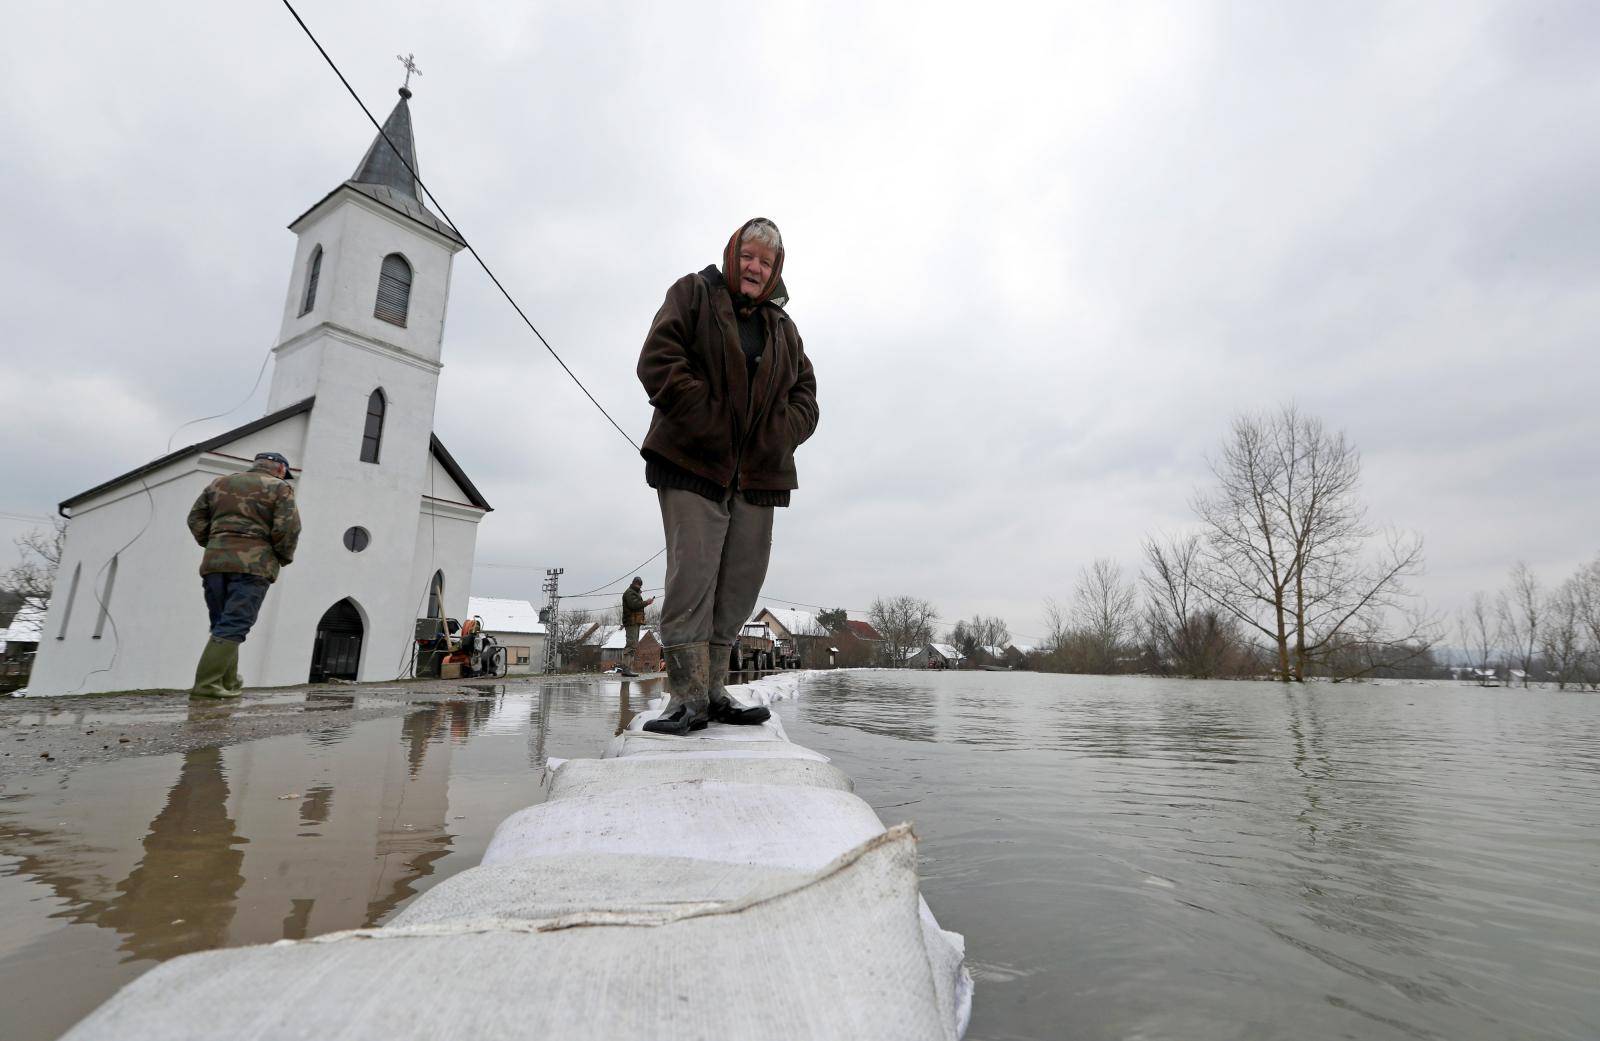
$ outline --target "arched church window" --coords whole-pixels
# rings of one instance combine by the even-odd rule
[[[119,560],[118,556],[113,556],[109,564],[103,587],[99,599],[99,612],[93,634],[94,639],[101,639],[110,613],[110,604],[114,589],[118,570]]]
[[[374,390],[369,398],[366,414],[360,457],[361,461],[375,464],[379,462],[379,454],[383,427],[386,410],[386,398],[381,388]]]
[[[402,327],[406,326],[412,277],[412,268],[401,254],[395,253],[385,257],[382,264],[374,316]]]
[[[303,295],[302,306],[299,313],[302,317],[314,308],[323,252],[322,248],[319,244],[314,247],[308,262],[306,281]]]
[[[428,605],[427,618],[443,618],[444,577],[442,571],[437,571],[430,584],[428,598]]]

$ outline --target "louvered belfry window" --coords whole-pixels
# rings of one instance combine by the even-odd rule
[[[412,277],[411,267],[400,254],[390,254],[383,259],[374,314],[376,317],[400,326],[406,326]]]
[[[315,246],[308,263],[306,282],[301,309],[299,314],[303,316],[314,308],[323,250],[320,244]]]
[[[383,426],[386,409],[386,399],[381,388],[373,391],[369,398],[362,441],[360,459],[364,462],[375,464],[379,462],[379,453]]]

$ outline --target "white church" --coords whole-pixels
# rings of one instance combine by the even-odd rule
[[[452,259],[465,245],[455,230],[424,206],[412,175],[380,134],[351,176],[288,226],[298,238],[273,368],[266,416],[160,458],[63,501],[69,531],[28,689],[32,695],[189,687],[209,630],[198,570],[201,552],[186,528],[186,515],[201,490],[218,475],[245,470],[260,451],[281,451],[292,463],[303,530],[294,563],[283,570],[240,654],[240,673],[248,686],[288,685],[328,679],[387,680],[409,669],[418,619],[465,616],[478,524],[492,508],[432,431]],[[383,130],[416,172],[408,89],[404,89]]]

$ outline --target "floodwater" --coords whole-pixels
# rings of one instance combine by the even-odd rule
[[[838,673],[816,679],[784,714],[791,738],[832,756],[887,823],[912,819],[922,840],[924,894],[945,927],[965,934],[977,986],[970,1038],[1173,1039],[1600,1039],[1600,696],[1453,686],[1279,685],[1013,674]]]
[[[798,700],[778,706],[792,738],[831,756],[888,824],[911,819],[922,840],[924,893],[945,927],[965,933],[977,988],[970,1039],[1585,1039],[1600,1035],[1600,697],[1442,686],[1279,686],[1020,674],[839,672],[810,678]],[[386,921],[415,894],[478,861],[497,823],[542,796],[539,770],[548,756],[594,756],[660,684],[591,679],[484,687],[478,702],[427,707],[404,716],[178,754],[138,757],[17,779],[0,801],[0,1035],[10,1041],[53,1038],[120,986],[164,959],[193,950],[298,937]]]

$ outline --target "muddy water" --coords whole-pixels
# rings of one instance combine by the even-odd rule
[[[494,828],[508,813],[541,799],[539,772],[547,756],[590,756],[639,709],[659,682],[576,680],[538,685],[485,685],[475,701],[426,707],[406,714],[172,754],[153,754],[13,778],[0,796],[0,1037],[10,1041],[54,1038],[122,985],[166,958],[197,950],[301,937],[383,922],[417,893],[478,862]],[[71,713],[73,726],[119,726],[180,721],[193,712],[217,712],[216,706],[159,702],[129,711]],[[282,699],[281,711],[317,711],[329,702],[301,695]],[[16,717],[18,727],[65,725],[59,713]]]

